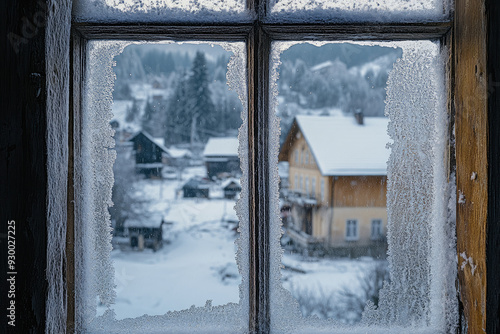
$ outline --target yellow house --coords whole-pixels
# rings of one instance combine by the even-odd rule
[[[390,141],[387,132],[388,118],[363,118],[362,114],[356,117],[338,116],[302,116],[296,117],[280,151],[279,160],[289,162],[289,189],[284,191],[286,201],[291,207],[291,220],[285,227],[289,236],[297,243],[307,247],[319,246],[342,256],[379,255],[385,254],[386,245],[385,238],[387,221],[386,202],[386,189],[387,161],[390,153],[386,146]]]

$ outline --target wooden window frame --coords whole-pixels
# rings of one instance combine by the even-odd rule
[[[465,203],[457,204],[457,255],[459,259],[457,285],[460,304],[460,333],[500,333],[500,204],[500,92],[496,85],[500,80],[500,3],[495,0],[456,0],[453,23],[405,24],[296,25],[292,24],[271,25],[259,20],[251,24],[175,26],[121,24],[99,25],[73,25],[71,55],[71,79],[74,84],[82,81],[85,40],[101,38],[148,39],[214,39],[213,31],[220,35],[222,40],[242,39],[248,42],[250,135],[251,174],[252,245],[262,242],[267,246],[261,249],[252,248],[251,333],[265,333],[269,331],[268,269],[256,272],[256,268],[266,268],[269,263],[267,237],[269,232],[266,223],[269,212],[269,202],[254,190],[266,185],[267,166],[265,157],[268,151],[265,135],[268,128],[266,112],[269,101],[264,93],[268,91],[269,53],[271,39],[288,40],[312,39],[333,40],[337,39],[366,40],[439,39],[451,49],[448,63],[450,116],[455,123],[456,156],[450,151],[451,160],[456,162],[457,190],[465,197]],[[1,93],[9,103],[0,116],[2,126],[11,131],[3,137],[0,153],[2,172],[6,182],[2,189],[2,219],[15,219],[17,223],[16,240],[19,264],[17,280],[17,332],[45,332],[47,320],[45,313],[49,282],[45,276],[47,241],[48,217],[47,151],[50,141],[46,135],[48,115],[47,98],[51,83],[45,80],[49,70],[43,65],[49,63],[46,30],[43,25],[15,53],[6,37],[2,63],[7,70],[3,79],[10,78]],[[66,262],[63,267],[67,296],[61,303],[67,308],[59,315],[67,320],[67,332],[71,333],[74,316],[74,254],[71,247],[74,216],[73,160],[69,159],[67,214],[68,218]],[[39,2],[9,0],[1,4],[6,31],[20,34],[26,18],[40,11]],[[78,151],[77,131],[79,124],[79,85],[71,84],[70,107],[60,109],[61,115],[70,119],[69,133],[57,133],[69,139],[67,150],[72,158]],[[460,255],[463,251],[477,266],[474,274],[467,266],[461,271]],[[255,0],[250,5],[262,18],[266,6]],[[58,14],[53,9],[44,12],[47,17]],[[8,332],[7,324],[3,321],[0,332]],[[6,234],[6,224],[2,224],[0,233]],[[264,303],[255,302],[264,296]],[[3,270],[0,279],[6,278]]]

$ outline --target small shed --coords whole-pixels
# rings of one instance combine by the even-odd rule
[[[194,177],[186,182],[182,187],[183,191],[183,198],[209,198],[209,181],[200,178]]]
[[[130,240],[130,247],[142,250],[145,248],[152,248],[155,252],[163,246],[163,228],[165,224],[169,224],[160,217],[155,216],[150,218],[145,218],[142,220],[127,220],[125,223],[125,228],[127,229]]]
[[[161,177],[163,165],[163,156],[168,155],[168,151],[164,146],[157,142],[155,140],[152,136],[145,131],[140,131],[133,136],[129,141],[133,142],[133,149],[135,153],[136,169],[137,173],[143,173],[147,178],[156,177]]]
[[[236,176],[241,174],[239,157],[238,154],[238,144],[239,146],[238,138],[234,137],[224,137],[222,138],[210,138],[207,143],[204,150],[203,155],[207,171],[207,176],[210,178],[216,177],[221,174],[227,174]]]
[[[228,199],[233,199],[237,197],[237,196],[241,191],[241,186],[239,180],[235,178],[231,178],[226,180],[221,184],[224,193],[224,197]]]

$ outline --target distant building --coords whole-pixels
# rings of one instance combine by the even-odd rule
[[[125,228],[127,229],[130,240],[130,246],[137,249],[142,250],[145,248],[151,248],[155,251],[159,249],[163,246],[163,228],[166,223],[161,217],[157,216],[149,219],[137,220],[127,220],[125,223]]]
[[[144,131],[140,131],[133,136],[129,141],[133,142],[133,150],[135,154],[136,167],[136,171],[143,174],[147,177],[161,177],[164,159],[165,156],[168,156],[168,149],[156,141],[151,135]]]
[[[237,197],[241,191],[241,186],[239,180],[234,178],[231,178],[224,181],[221,186],[223,190],[224,194],[224,197],[228,199],[233,199]]]
[[[226,137],[224,138],[210,138],[206,145],[203,153],[203,157],[207,171],[207,177],[212,178],[224,174],[236,176],[241,174],[240,165],[238,154],[238,139],[234,137]]]
[[[183,193],[183,198],[209,198],[209,190],[210,186],[209,181],[197,177],[193,177],[186,182],[182,187]]]
[[[287,199],[291,209],[287,232],[296,243],[308,248],[323,247],[341,256],[384,255],[386,249],[385,236],[387,223],[386,200],[386,179],[389,150],[385,147],[389,141],[386,118],[361,118],[348,117],[297,116],[294,121],[279,154],[279,161],[289,161],[289,187]]]

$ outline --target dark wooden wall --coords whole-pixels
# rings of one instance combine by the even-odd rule
[[[0,5],[1,21],[0,67],[2,65],[0,93],[2,97],[0,105],[0,210],[0,287],[0,333],[45,333],[45,304],[47,283],[45,279],[46,255],[46,146],[45,133],[46,129],[45,64],[45,51],[44,46],[45,36],[44,21],[45,15],[44,0],[39,1],[19,0],[3,0]],[[16,266],[15,295],[16,315],[15,328],[7,325],[6,311],[7,305],[6,276],[7,244],[6,233],[8,220],[15,220]]]
[[[487,8],[488,34],[488,57],[487,61],[488,75],[488,93],[489,145],[489,152],[488,156],[489,164],[488,176],[489,180],[488,193],[489,198],[488,205],[489,209],[487,219],[488,223],[487,234],[486,260],[487,272],[487,312],[486,316],[487,320],[486,333],[500,333],[500,1],[496,0],[488,0],[486,3]]]

